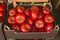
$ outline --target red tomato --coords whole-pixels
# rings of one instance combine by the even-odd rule
[[[39,28],[38,31],[40,32],[44,32],[44,28]]]
[[[0,18],[4,17],[3,16],[3,12],[0,11]]]
[[[15,17],[13,16],[9,16],[8,19],[8,23],[13,24],[17,23],[15,21]]]
[[[0,4],[0,11],[4,11],[4,8],[2,4]]]
[[[54,17],[51,15],[46,15],[44,19],[46,23],[53,23],[54,21]]]
[[[54,26],[52,25],[54,24],[47,24],[46,28],[45,26],[45,31],[47,31],[48,32],[52,30]]]
[[[16,9],[19,13],[23,13],[24,12],[24,8],[21,6],[17,6]]]
[[[31,31],[32,29],[32,32],[37,32],[37,28],[36,27],[32,27]]]
[[[29,24],[22,24],[21,27],[21,31],[24,32],[29,32],[31,28]]]
[[[27,9],[24,11],[27,16],[31,15],[30,14],[30,11],[31,10]]]
[[[8,12],[9,16],[14,16],[16,14],[16,10],[12,8],[12,10],[11,8]]]
[[[36,19],[38,15],[38,13],[34,11],[35,12],[31,12],[31,16],[32,20],[36,20]]]
[[[50,14],[51,11],[48,7],[44,6],[43,9],[43,13],[46,14]]]
[[[19,26],[15,24],[13,25],[12,26],[12,30],[16,31],[20,31]]]
[[[39,19],[42,19],[44,16],[43,12],[42,14],[41,12],[38,16]]]
[[[31,11],[35,11],[38,12],[39,11],[39,7],[37,6],[32,6],[31,9]]]
[[[43,20],[37,20],[35,24],[36,27],[39,28],[43,28],[45,23],[44,22]]]
[[[28,18],[28,23],[31,25],[33,22],[34,21],[30,18]]]
[[[18,24],[22,24],[25,20],[25,16],[22,14],[18,13],[15,18],[15,19]]]

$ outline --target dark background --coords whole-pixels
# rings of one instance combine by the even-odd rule
[[[54,3],[54,1],[52,0],[52,6],[53,4],[54,14],[56,19],[54,20],[56,20],[56,24],[59,24],[60,27],[60,5],[57,9],[54,9],[54,6],[55,8]],[[59,31],[54,40],[60,40],[60,29]]]

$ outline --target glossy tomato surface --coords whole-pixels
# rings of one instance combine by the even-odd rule
[[[16,8],[17,12],[22,13],[24,12],[24,8],[21,6],[17,6]]]
[[[46,15],[44,19],[46,23],[53,23],[54,21],[54,17],[51,15]]]
[[[32,20],[36,20],[38,15],[38,13],[34,11],[32,13],[31,11],[31,16]]]
[[[12,25],[12,30],[16,31],[20,31],[19,26],[17,24],[13,24],[15,25]]]
[[[24,32],[29,32],[31,28],[29,24],[22,24],[21,27],[21,31]]]
[[[25,12],[26,16],[30,16],[30,12],[31,13],[29,8],[27,9],[25,9],[24,14]]]
[[[43,9],[43,13],[46,15],[50,14],[51,11],[48,7],[44,6]]]
[[[12,8],[12,10],[11,8],[8,12],[9,16],[14,16],[16,14],[16,10]]]
[[[54,27],[54,25],[52,24],[47,24],[45,28],[46,33],[47,32],[51,31]]]
[[[13,16],[9,16],[8,19],[8,23],[11,24],[15,24],[16,22],[15,21],[15,17]]]
[[[25,19],[26,19],[24,15],[20,13],[18,13],[15,17],[16,22],[19,24],[20,24],[24,23]]]
[[[32,11],[38,12],[39,11],[39,7],[37,6],[32,6],[31,8],[31,12]]]
[[[35,22],[35,26],[38,28],[43,28],[45,23],[44,22],[43,20],[38,20]]]

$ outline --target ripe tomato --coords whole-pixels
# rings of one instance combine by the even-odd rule
[[[14,16],[16,14],[16,10],[12,8],[12,10],[11,8],[8,12],[9,16]]]
[[[31,9],[31,11],[35,11],[38,12],[39,11],[39,7],[37,6],[32,6]]]
[[[42,19],[44,16],[43,12],[42,14],[41,12],[38,16],[39,19]]]
[[[31,32],[37,32],[37,28],[33,26],[31,30],[33,31]]]
[[[4,11],[4,8],[2,4],[0,4],[0,11]]]
[[[24,32],[29,32],[31,28],[29,24],[22,24],[21,27],[21,31]]]
[[[30,18],[28,18],[28,22],[31,26],[33,22],[34,21]]]
[[[46,15],[44,19],[46,23],[53,23],[54,21],[54,17],[51,15]]]
[[[34,11],[32,13],[31,11],[31,16],[32,20],[36,20],[36,19],[38,15],[38,13]]]
[[[17,24],[13,24],[15,25],[12,25],[12,30],[16,31],[20,31],[19,26]]]
[[[25,16],[23,14],[19,13],[18,13],[15,18],[15,19],[18,24],[22,24],[25,20]]]
[[[45,23],[44,22],[43,20],[38,20],[35,22],[35,26],[38,28],[43,28]]]
[[[8,19],[8,23],[13,24],[17,23],[15,21],[15,17],[13,16],[9,16]]]
[[[24,11],[27,16],[30,16],[30,11],[31,10],[27,9]]]
[[[4,17],[3,16],[3,12],[0,11],[0,18]]]
[[[16,8],[17,12],[22,13],[24,12],[24,8],[21,6],[17,6]]]
[[[54,26],[53,24],[47,24],[45,28],[45,31],[48,32],[52,30]]]
[[[48,7],[44,6],[43,9],[43,13],[46,14],[50,14],[51,11]]]

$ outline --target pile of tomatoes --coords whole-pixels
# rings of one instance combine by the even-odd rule
[[[5,4],[4,3],[0,3],[0,22],[2,22],[2,20],[4,12]]]
[[[15,8],[10,8],[8,11],[8,18],[7,19],[8,23],[12,25],[11,28],[12,26],[12,30],[20,32],[47,32],[51,31],[54,27],[54,23],[53,25],[54,21],[54,17],[51,13],[51,11],[49,7],[45,6],[44,5],[41,9],[39,6],[33,6],[26,8],[22,6],[18,6]]]

